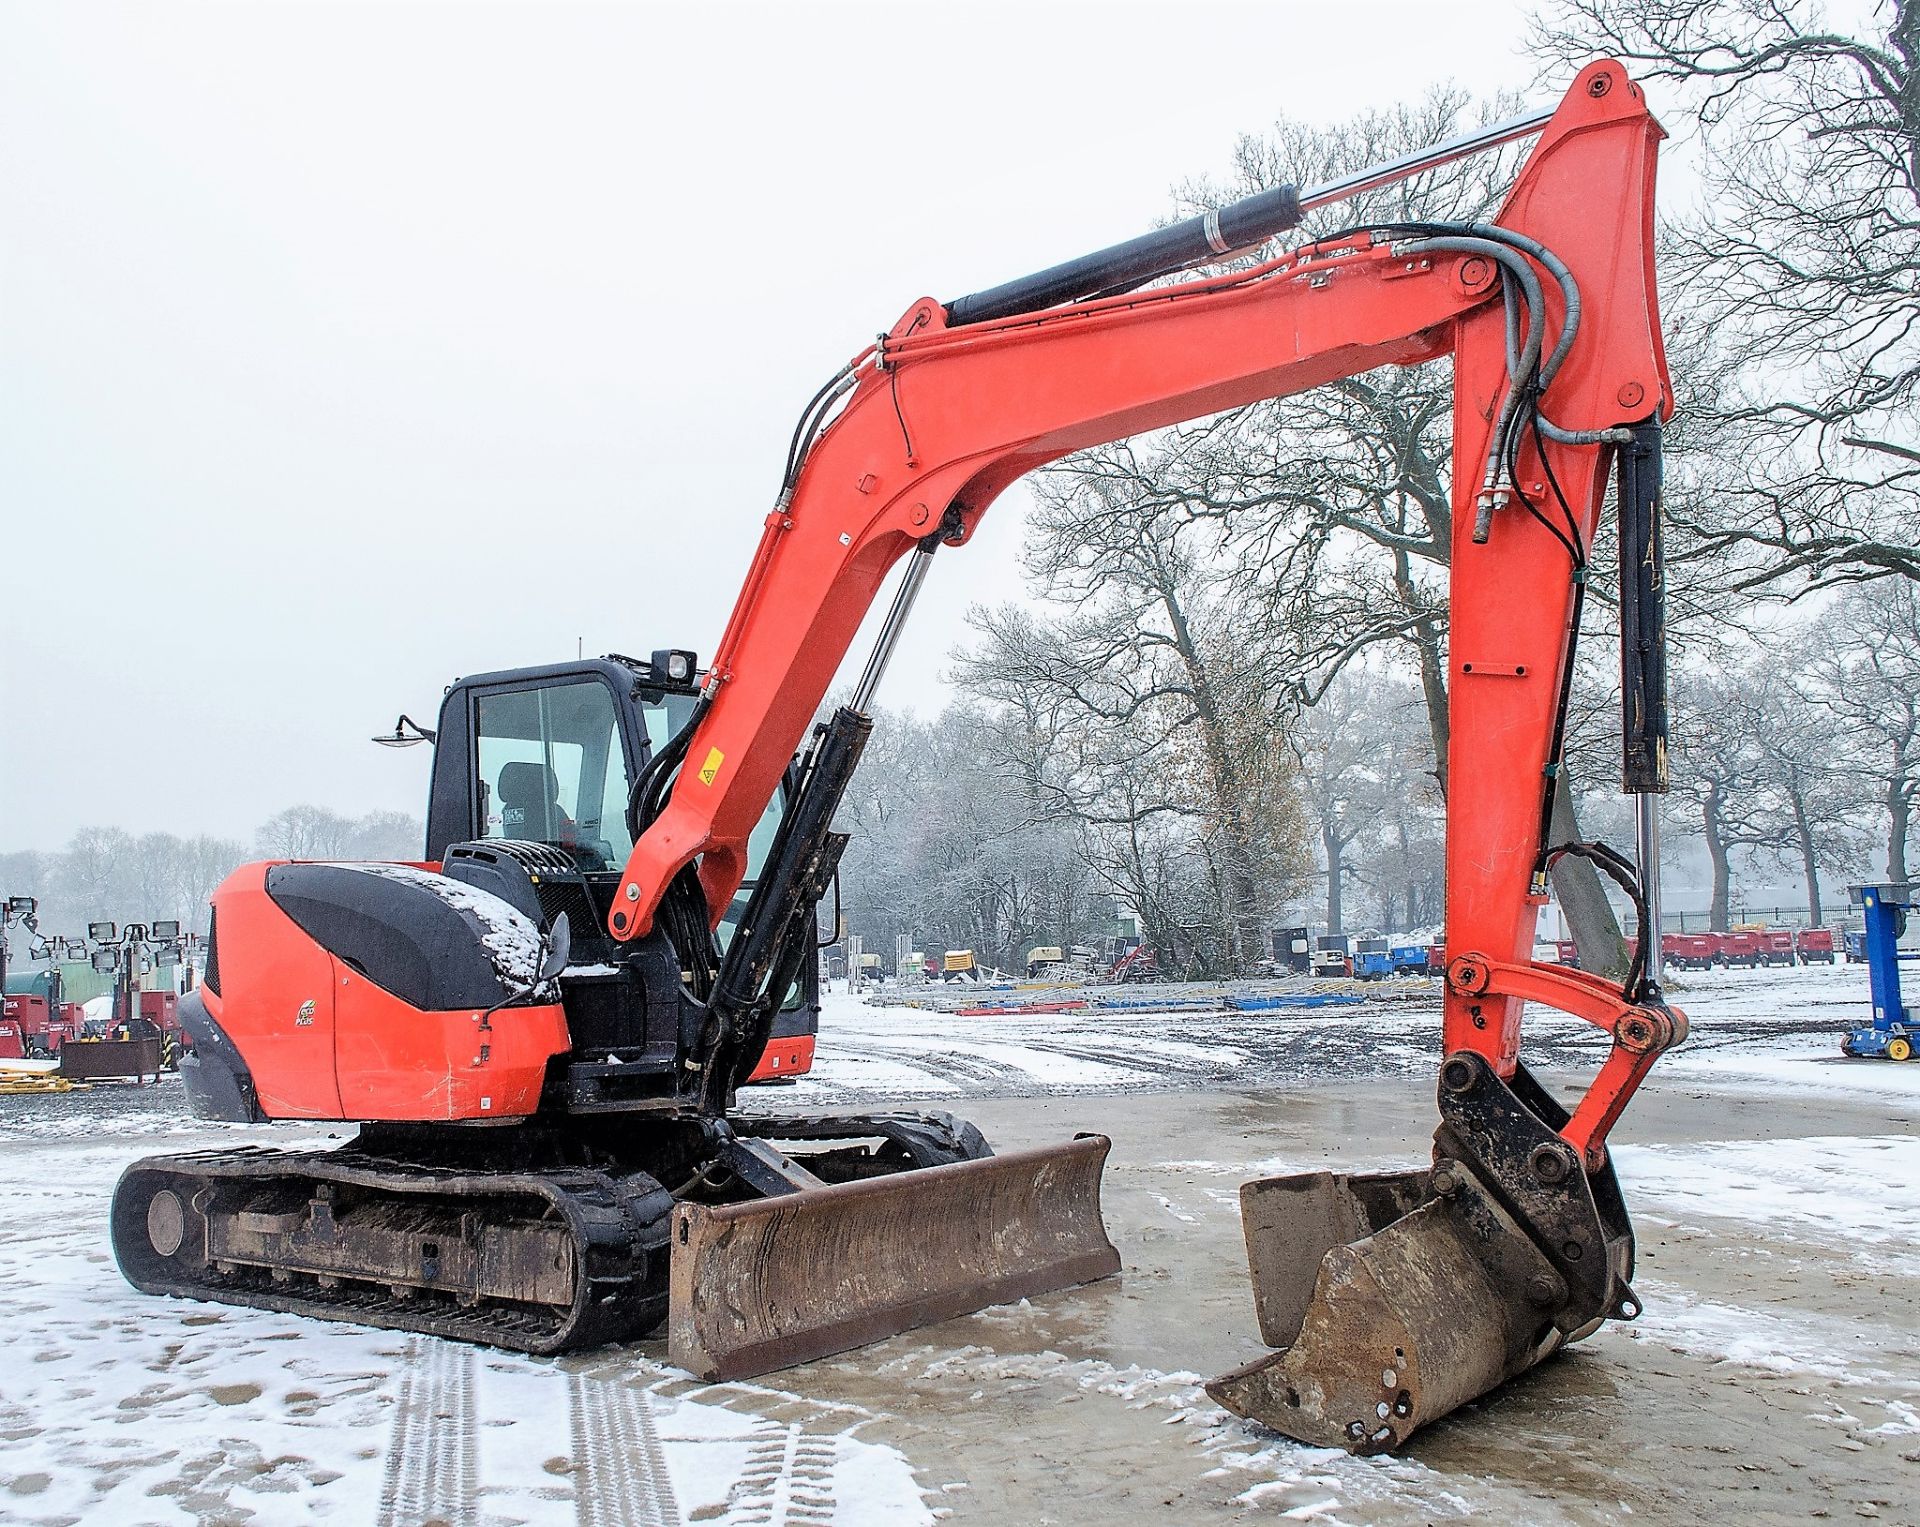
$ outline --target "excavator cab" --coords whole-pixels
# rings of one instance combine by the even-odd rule
[[[438,720],[427,826],[426,859],[440,863],[456,845],[542,844],[569,857],[580,873],[592,914],[569,922],[581,967],[616,957],[604,931],[620,875],[634,842],[629,813],[635,783],[653,757],[685,727],[697,701],[699,674],[694,653],[670,649],[643,660],[620,655],[475,675],[458,680],[447,690]],[[820,1008],[817,961],[807,960],[783,998],[764,1059],[749,1080],[801,1073],[809,1068]],[[788,778],[771,797],[748,842],[748,874],[714,930],[716,950],[723,954],[744,912],[784,816],[793,781]]]

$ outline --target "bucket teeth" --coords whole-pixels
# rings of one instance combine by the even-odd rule
[[[720,1381],[756,1376],[981,1309],[1107,1277],[1119,1271],[1119,1258],[1100,1221],[1099,1188],[1109,1141],[1088,1135],[1063,1146],[983,1158],[717,1207],[682,1202],[674,1211],[668,1358],[701,1379]]]

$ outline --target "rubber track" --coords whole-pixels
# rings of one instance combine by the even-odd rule
[[[641,1337],[661,1325],[667,1315],[671,1195],[640,1171],[621,1176],[580,1168],[534,1173],[503,1173],[435,1167],[381,1156],[349,1144],[338,1149],[297,1151],[252,1147],[143,1158],[125,1169],[115,1193],[111,1217],[114,1250],[124,1275],[142,1292],[220,1302],[474,1342],[543,1355]],[[578,1280],[569,1306],[492,1303],[468,1308],[434,1292],[398,1296],[383,1282],[356,1282],[346,1275],[330,1290],[303,1273],[289,1283],[272,1284],[264,1268],[246,1267],[227,1274],[157,1255],[148,1238],[145,1205],[161,1187],[172,1186],[189,1202],[199,1187],[220,1182],[296,1184],[303,1201],[319,1183],[340,1184],[402,1204],[485,1206],[489,1196],[518,1202],[513,1218],[524,1219],[527,1199],[546,1202],[546,1217],[572,1231]],[[766,1134],[835,1146],[848,1137],[890,1137],[918,1167],[991,1154],[974,1126],[944,1112],[906,1112],[829,1116],[742,1116],[736,1121],[743,1134]]]
[[[244,1146],[234,1150],[146,1158],[128,1167],[116,1192],[113,1220],[115,1250],[123,1272],[144,1292],[215,1301],[482,1343],[541,1355],[643,1335],[664,1320],[667,1291],[665,1246],[670,1202],[648,1178],[615,1179],[587,1170],[522,1175],[461,1173],[370,1157],[350,1149],[298,1153]],[[142,1178],[192,1180],[334,1182],[390,1193],[402,1203],[425,1194],[482,1201],[490,1191],[510,1197],[546,1196],[574,1232],[576,1264],[585,1280],[569,1308],[498,1304],[467,1308],[433,1296],[399,1297],[383,1285],[342,1283],[330,1290],[311,1282],[273,1286],[254,1271],[225,1276],[208,1268],[204,1273],[156,1258],[145,1238]],[[658,1211],[647,1218],[637,1211],[650,1206]]]

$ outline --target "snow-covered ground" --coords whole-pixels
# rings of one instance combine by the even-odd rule
[[[1839,1033],[1865,1013],[1864,971],[1845,968],[1701,975],[1675,996],[1693,1016],[1693,1043],[1664,1060],[1616,1158],[1640,1234],[1645,1314],[1421,1435],[1406,1458],[1366,1460],[1299,1446],[1214,1408],[1200,1379],[1255,1355],[1235,1193],[1244,1177],[1316,1167],[1387,1165],[1420,1148],[1440,1015],[1434,999],[1295,1013],[1079,1014],[964,1019],[831,997],[813,1078],[748,1099],[779,1110],[877,1099],[963,1105],[1004,1146],[1098,1128],[1116,1141],[1104,1202],[1125,1266],[1121,1280],[975,1316],[751,1384],[700,1386],[666,1365],[658,1342],[548,1360],[265,1313],[141,1297],[122,1282],[107,1250],[105,1210],[119,1166],[143,1152],[251,1138],[283,1146],[326,1137],[311,1131],[211,1131],[180,1117],[178,1083],[0,1101],[0,1278],[10,1350],[0,1360],[0,1521],[35,1523],[836,1523],[1198,1521],[1664,1520],[1798,1520],[1819,1510],[1913,1521],[1920,1496],[1920,1345],[1910,1313],[1920,1292],[1920,1066],[1838,1059]],[[1530,1051],[1554,1069],[1590,1069],[1604,1041],[1574,1022],[1535,1013]]]
[[[114,1147],[12,1149],[12,1171],[0,1192],[0,1273],[10,1350],[0,1362],[0,1520],[37,1523],[378,1522],[909,1522],[929,1519],[921,1487],[900,1451],[859,1435],[870,1415],[855,1406],[808,1401],[770,1388],[699,1387],[655,1358],[622,1349],[612,1363],[595,1354],[553,1362],[428,1338],[140,1296],[120,1279],[103,1237],[107,1201],[127,1152]]]
[[[1431,1067],[1439,1049],[1439,983],[1424,980],[1392,982],[1381,1000],[1354,1007],[1175,1013],[1093,1011],[967,1018],[834,990],[826,994],[816,1068],[791,1096],[826,1107],[851,1099],[906,1095],[926,1098],[1205,1086],[1264,1086],[1321,1079],[1396,1075]],[[1841,964],[1787,969],[1721,970],[1677,976],[1668,996],[1690,1015],[1691,1039],[1660,1062],[1655,1076],[1708,1074],[1833,1095],[1911,1095],[1916,1080],[1896,1067],[1844,1059],[1838,1050],[1842,1032],[1869,1019],[1866,966]],[[1529,1063],[1592,1065],[1604,1055],[1606,1038],[1582,1021],[1535,1007],[1525,1020]]]

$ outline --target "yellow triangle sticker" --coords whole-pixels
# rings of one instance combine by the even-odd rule
[[[717,748],[711,748],[703,764],[698,773],[698,777],[703,784],[710,786],[714,784],[724,760],[724,754]]]

